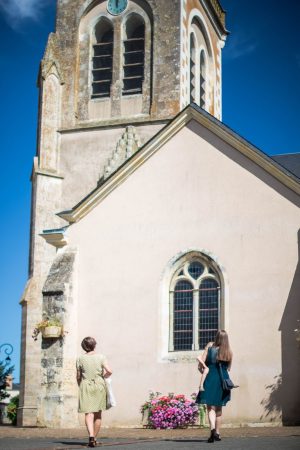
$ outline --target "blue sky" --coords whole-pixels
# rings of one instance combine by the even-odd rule
[[[0,89],[2,166],[0,195],[2,216],[0,221],[1,251],[0,345],[8,341],[14,346],[13,361],[16,367],[15,374],[16,382],[19,377],[21,307],[18,303],[27,279],[30,213],[30,176],[33,157],[36,151],[37,105],[38,92],[36,85],[39,62],[42,57],[48,33],[54,30],[55,0],[0,0]],[[286,10],[280,0],[222,0],[222,5],[227,11],[227,27],[231,32],[223,52],[223,122],[268,154],[300,152],[299,127],[300,84],[300,52],[296,36],[300,15],[300,2],[292,1],[286,3]],[[1,350],[0,360],[6,357]]]

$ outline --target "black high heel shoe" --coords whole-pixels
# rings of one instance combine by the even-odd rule
[[[220,435],[217,433],[215,429],[213,429],[212,431],[211,429],[211,434],[207,441],[208,443],[212,443],[216,441],[221,441]]]
[[[214,440],[217,441],[221,441],[221,438],[219,434],[215,431],[214,436]]]
[[[215,434],[216,432],[214,428],[212,431],[211,429],[211,433],[210,436],[207,441],[209,443],[213,443],[215,440]]]
[[[96,445],[96,441],[94,437],[89,437],[89,440],[88,447],[96,447],[97,443]]]

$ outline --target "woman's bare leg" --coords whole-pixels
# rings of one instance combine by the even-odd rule
[[[95,440],[100,430],[101,426],[102,412],[100,411],[94,414],[94,433]]]
[[[217,407],[216,410],[216,427],[215,425],[216,433],[219,434],[220,434],[220,432],[222,421],[222,407]]]
[[[208,416],[211,430],[216,429],[216,410],[214,406],[211,406],[207,405],[208,411]]]
[[[86,413],[85,416],[85,422],[89,436],[90,437],[94,437],[94,413]]]

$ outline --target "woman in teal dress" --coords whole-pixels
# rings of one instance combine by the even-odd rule
[[[108,366],[104,355],[95,353],[96,342],[94,338],[90,337],[87,337],[82,340],[81,346],[86,353],[78,358],[76,363],[77,371],[77,380],[79,388],[79,412],[85,413],[85,421],[89,436],[88,447],[96,447],[97,443],[96,438],[101,426],[102,411],[106,409],[107,394],[106,389],[105,379],[112,375],[112,371]]]
[[[201,369],[203,370],[208,369],[208,373],[204,382],[203,390],[200,388],[196,401],[198,404],[207,404],[208,415],[210,424],[211,432],[208,442],[221,441],[220,434],[222,411],[222,407],[225,406],[230,399],[230,391],[223,391],[220,370],[222,370],[223,379],[229,378],[228,370],[230,370],[232,359],[232,352],[230,348],[228,336],[225,330],[220,330],[217,334],[214,342],[208,343],[202,355],[197,358]]]

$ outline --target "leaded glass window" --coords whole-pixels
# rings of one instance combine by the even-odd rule
[[[215,268],[213,268],[211,263],[199,257],[199,259],[185,260],[177,269],[172,279],[170,293],[170,315],[171,319],[170,324],[170,351],[183,351],[203,349],[209,341],[213,341],[217,332],[220,327],[220,281]]]
[[[206,278],[200,283],[199,290],[199,325],[198,329],[199,337],[199,347],[204,348],[208,342],[213,341],[215,337],[217,331],[219,327],[219,286],[216,280],[210,278]]]
[[[204,270],[204,266],[200,263],[196,261],[189,263],[188,271],[191,276],[195,279],[198,279],[201,274],[202,274]]]
[[[174,346],[179,350],[188,350],[191,348],[193,341],[193,287],[191,283],[187,281],[178,281],[175,286],[174,297]]]

